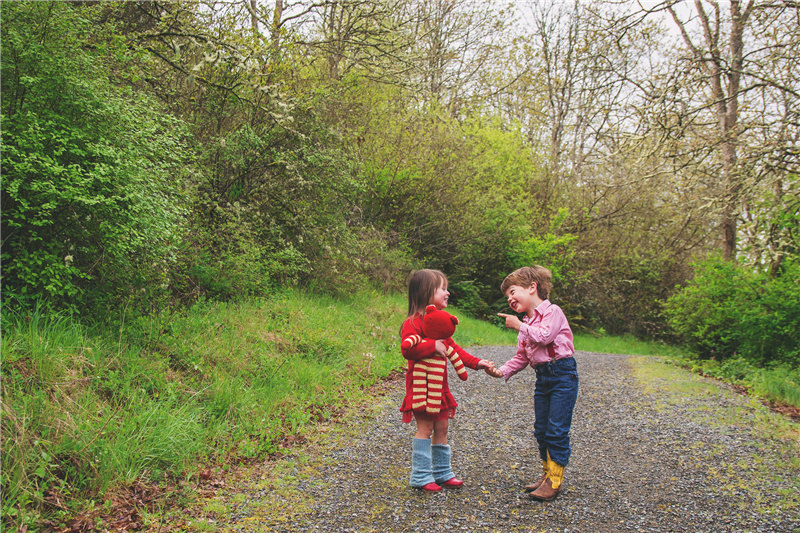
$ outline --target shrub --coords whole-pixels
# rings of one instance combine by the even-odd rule
[[[772,363],[785,363],[796,367],[800,362],[800,342],[796,334],[800,326],[800,265],[795,261],[786,261],[779,276],[771,277],[767,273],[716,257],[695,265],[695,278],[666,301],[664,312],[671,326],[682,340],[701,358],[723,360],[739,356],[763,366]]]
[[[2,4],[2,91],[3,289],[5,300],[31,307],[36,300],[48,300],[56,307],[80,311],[88,307],[130,301],[131,297],[154,296],[158,288],[165,288],[166,268],[180,234],[182,211],[174,193],[183,167],[183,124],[160,112],[157,101],[112,85],[108,64],[118,51],[109,43],[90,47],[84,46],[97,25],[97,11],[87,7],[78,16],[70,3],[15,2]]]
[[[343,226],[325,228],[325,236],[317,237],[319,245],[315,250],[308,249],[311,268],[305,274],[303,281],[316,291],[328,294],[343,296],[355,293],[364,287],[372,287],[383,292],[402,290],[406,274],[414,268],[409,252],[403,246],[394,242],[393,234],[372,228],[347,227]]]
[[[489,289],[473,281],[463,281],[450,284],[449,289],[451,296],[451,303],[476,318],[483,318],[490,314],[490,310],[489,306],[483,299],[482,294],[488,293]]]

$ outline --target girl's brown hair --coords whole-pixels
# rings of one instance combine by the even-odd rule
[[[424,314],[425,309],[431,302],[437,288],[441,286],[447,287],[448,283],[447,277],[440,270],[426,269],[411,272],[408,282],[408,318],[420,314]]]
[[[537,293],[540,299],[547,300],[553,285],[552,280],[552,274],[550,270],[538,265],[531,267],[524,267],[517,270],[508,275],[501,284],[501,291],[504,295],[510,286],[515,285],[526,288],[530,287],[533,283],[537,283]]]

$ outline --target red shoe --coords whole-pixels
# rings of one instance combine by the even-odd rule
[[[437,484],[432,482],[433,483],[429,483],[424,486],[420,487],[421,490],[429,492],[437,492],[442,490],[442,487]]]
[[[454,478],[451,479],[443,483],[442,486],[448,488],[457,488],[461,487],[464,483],[463,481],[458,479],[454,477]]]

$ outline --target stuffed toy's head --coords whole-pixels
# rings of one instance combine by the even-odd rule
[[[456,326],[459,322],[456,317],[443,310],[437,310],[434,305],[429,305],[426,309],[425,315],[423,319],[422,330],[425,337],[430,339],[441,340],[446,339],[452,336],[456,330]]]

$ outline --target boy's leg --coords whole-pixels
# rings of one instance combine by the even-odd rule
[[[577,367],[574,358],[568,358],[548,368],[548,375],[545,380],[548,384],[549,411],[546,415],[547,425],[544,439],[546,443],[545,458],[547,474],[542,484],[529,496],[533,499],[550,501],[558,497],[563,479],[564,468],[568,463],[571,451],[569,437],[573,412],[577,397],[578,389]],[[536,418],[540,414],[536,409]]]
[[[557,365],[553,370],[553,376],[550,377],[552,385],[550,389],[549,409],[545,439],[550,460],[562,467],[567,466],[571,452],[570,441],[570,431],[573,413],[577,398],[579,380],[578,382],[577,368],[574,358],[570,357]],[[547,460],[546,455],[542,460]]]
[[[543,460],[542,462],[543,470],[542,474],[538,480],[524,487],[525,492],[532,492],[540,487],[547,477],[548,473],[548,467],[549,461]]]
[[[547,433],[550,405],[550,389],[552,385],[548,376],[542,371],[537,370],[537,376],[534,394],[534,436],[537,443],[540,457],[544,464],[547,460]]]

